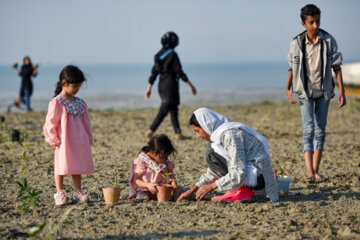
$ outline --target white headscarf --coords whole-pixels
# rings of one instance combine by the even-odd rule
[[[210,135],[210,139],[212,142],[212,147],[216,152],[224,157],[227,157],[228,153],[226,150],[221,147],[220,142],[220,138],[223,132],[230,129],[235,129],[240,128],[255,137],[262,142],[263,145],[266,152],[269,154],[269,146],[265,137],[253,129],[244,124],[237,122],[231,122],[230,118],[207,108],[198,108],[194,113],[197,120],[202,129],[208,134]]]
[[[231,122],[230,118],[227,117],[210,109],[206,108],[198,108],[194,113],[197,120],[202,129],[208,134],[210,135],[210,139],[212,142],[211,146],[215,152],[224,157],[225,159],[230,160],[230,155],[228,151],[220,144],[220,139],[223,132],[230,129],[236,129],[240,128],[255,137],[261,141],[267,154],[269,154],[269,146],[265,137],[251,128],[241,123],[235,122]],[[252,163],[248,162],[246,165],[246,170],[247,174],[245,180],[244,178],[243,184],[250,186],[256,185],[257,179],[257,170]]]

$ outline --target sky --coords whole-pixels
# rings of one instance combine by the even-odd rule
[[[72,64],[148,64],[153,62],[154,54],[161,48],[160,39],[166,31],[175,31],[180,39],[180,44],[176,49],[183,63],[215,63],[287,61],[290,40],[304,30],[301,24],[300,9],[308,3],[316,4],[321,10],[321,27],[334,36],[346,62],[360,61],[360,13],[360,0],[318,0],[310,2],[306,1],[272,0],[227,0],[223,1],[207,0],[184,0],[180,1],[164,0],[96,0],[65,0],[59,1],[37,0],[0,0],[0,64],[10,64],[21,61],[25,55],[29,55],[34,63]]]

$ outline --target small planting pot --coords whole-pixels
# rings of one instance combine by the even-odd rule
[[[158,202],[164,202],[169,201],[172,195],[173,190],[173,186],[169,184],[161,184],[163,185],[156,186],[157,190],[158,190],[157,197]]]
[[[280,169],[276,169],[275,172],[275,177],[278,184],[279,190],[279,195],[282,196],[287,196],[290,185],[291,179],[292,181],[291,177],[287,176],[286,173],[283,172],[282,177],[279,177],[278,174],[278,170],[282,170]]]
[[[110,187],[106,188],[103,188],[103,192],[104,198],[106,205],[113,205],[117,203],[119,201],[121,189],[118,187]]]
[[[279,194],[282,196],[287,196],[288,194],[289,186],[290,188],[291,177],[285,176],[283,177],[278,177],[277,180],[279,188]]]

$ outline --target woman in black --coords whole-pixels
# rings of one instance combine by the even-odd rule
[[[162,102],[158,113],[152,124],[146,134],[146,138],[150,139],[158,127],[166,116],[169,111],[171,115],[171,120],[177,139],[184,139],[186,138],[182,135],[178,119],[178,105],[180,104],[179,85],[179,78],[181,78],[188,86],[191,92],[195,95],[196,93],[196,89],[191,83],[182,69],[179,57],[173,49],[178,45],[179,41],[178,36],[173,32],[168,32],[163,35],[161,41],[163,48],[155,55],[155,61],[149,81],[148,87],[145,96],[147,100],[150,96],[152,86],[159,74],[160,74],[158,87],[158,91]]]
[[[36,77],[37,73],[37,65],[33,66],[31,62],[30,57],[26,56],[25,56],[23,60],[23,64],[21,67],[20,72],[17,68],[17,64],[13,64],[15,65],[13,66],[19,76],[20,75],[22,78],[20,92],[20,98],[16,100],[15,100],[14,104],[18,107],[22,104],[26,104],[26,110],[28,111],[32,111],[31,107],[30,106],[30,98],[32,94],[33,90],[33,85],[31,79],[32,76]]]

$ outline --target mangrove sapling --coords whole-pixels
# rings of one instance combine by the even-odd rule
[[[30,206],[31,204],[34,206],[39,206],[39,196],[42,192],[41,190],[33,189],[35,188],[28,187],[26,178],[24,178],[22,183],[18,181],[17,182],[20,188],[17,198],[22,200],[22,206],[21,204],[19,208],[25,213],[28,212],[33,213],[33,211]]]
[[[165,172],[165,173],[161,175],[165,180],[167,184],[169,184],[173,181],[175,181],[175,179],[170,177],[175,174],[171,172]]]
[[[103,188],[103,192],[104,198],[106,205],[111,205],[115,204],[119,201],[121,189],[120,190],[120,185],[118,181],[118,177],[115,175],[115,171],[114,173],[114,180],[112,184],[112,187]]]
[[[54,236],[61,227],[61,226],[65,224],[72,225],[73,227],[73,223],[70,221],[68,219],[72,212],[74,208],[75,207],[69,207],[61,217],[59,221],[54,225],[51,219],[48,221],[46,221],[35,227],[30,228],[29,233],[29,237],[39,239],[39,235],[45,228],[47,224],[47,229],[46,227],[47,233],[44,237],[40,238],[41,239],[54,239]]]
[[[27,148],[31,147],[35,144],[28,144],[26,143],[27,139],[31,134],[32,133],[28,132],[26,126],[24,129],[24,132],[22,133],[21,134],[23,138],[23,142],[18,141],[18,144],[22,147],[22,151],[20,167],[19,176],[19,180],[21,180],[22,176],[22,175],[27,168],[28,162],[27,158],[26,157],[27,152]]]
[[[3,134],[2,134],[4,141],[4,142],[6,146],[9,150],[7,154],[7,159],[11,161],[13,161],[13,151],[16,145],[18,144],[17,141],[13,141],[11,135],[12,137],[12,128],[9,135],[6,129],[6,125],[5,124]]]
[[[23,134],[22,132],[23,142],[18,142],[22,149],[20,168],[19,175],[19,180],[16,182],[20,188],[19,191],[17,198],[21,200],[23,204],[19,207],[23,212],[24,213],[28,212],[33,213],[33,211],[30,206],[31,204],[34,206],[39,206],[39,196],[42,192],[42,191],[28,186],[27,178],[23,178],[23,174],[27,168],[28,162],[27,158],[26,157],[27,152],[26,149],[34,145],[32,144],[26,144],[27,137],[31,135],[30,134],[27,130],[25,127]]]
[[[170,176],[175,175],[171,172],[165,172],[165,173],[161,175],[164,179],[165,179],[166,183],[161,185],[156,186],[157,190],[158,190],[157,194],[157,198],[158,202],[164,202],[169,201],[172,195],[173,189],[173,185],[170,183],[176,180],[172,177]]]

